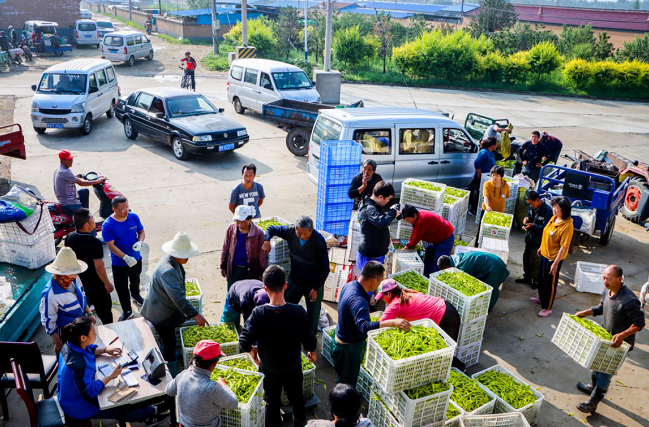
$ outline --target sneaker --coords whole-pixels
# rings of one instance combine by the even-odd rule
[[[550,310],[542,309],[538,314],[539,317],[545,318],[549,316],[552,312],[552,310]]]
[[[118,321],[124,321],[132,317],[133,316],[133,312],[131,311],[126,311],[119,317]]]
[[[137,294],[139,295],[132,295],[131,298],[135,303],[137,305],[140,307],[142,307],[144,300],[141,296],[141,295]]]
[[[159,425],[169,421],[171,415],[167,414],[157,414],[145,420],[145,425],[148,427],[158,426]]]
[[[515,283],[520,284],[531,284],[531,281],[524,277],[519,278],[515,279]]]
[[[536,304],[540,304],[541,303],[539,298],[537,297],[532,297],[531,296],[530,301]]]

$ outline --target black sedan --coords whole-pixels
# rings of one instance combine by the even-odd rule
[[[173,155],[180,160],[185,160],[192,154],[211,152],[227,152],[241,147],[249,141],[249,135],[244,126],[222,114],[224,110],[216,107],[202,95],[182,89],[164,87],[140,90],[133,93],[127,98],[119,100],[115,110],[116,117],[123,123],[126,137],[134,140],[140,133],[155,139],[163,141],[172,147]]]

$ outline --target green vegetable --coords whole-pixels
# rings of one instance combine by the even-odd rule
[[[420,188],[433,191],[435,192],[439,192],[443,189],[440,187],[428,182],[412,181],[414,182],[409,182],[405,184],[405,185],[413,187]]]
[[[428,289],[428,282],[425,278],[414,271],[409,271],[392,277],[393,279],[407,289],[411,289],[427,295]]]
[[[454,389],[451,395],[451,399],[466,412],[471,412],[488,403],[491,399],[487,393],[477,384],[477,380],[471,379],[464,375],[453,370],[451,370],[449,379],[447,381],[453,385]]]
[[[238,342],[238,337],[233,325],[229,324],[220,324],[216,325],[203,327],[197,326],[193,326],[189,327],[182,332],[183,343],[186,348],[194,348],[198,342],[202,340],[212,340],[220,344],[234,342]]]
[[[520,409],[527,405],[535,402],[536,398],[531,388],[527,385],[518,382],[510,375],[493,370],[489,370],[476,379],[482,384],[501,398],[515,409]]]
[[[516,161],[514,160],[498,160],[500,161],[496,161],[496,165],[499,166],[501,166],[506,169],[510,169],[514,168]]]
[[[261,220],[256,223],[262,230],[266,231],[266,229],[270,226],[277,226],[288,225],[288,223],[284,222],[280,222],[275,218],[270,218],[272,219],[267,219]]]
[[[456,203],[460,200],[459,199],[451,196],[445,195],[444,196],[444,204],[451,205],[455,204]]]
[[[258,372],[258,366],[251,361],[248,356],[243,357],[239,357],[224,361],[220,361],[219,364],[231,367],[248,371]]]
[[[454,243],[455,246],[468,246],[469,242],[466,242],[462,240],[455,240]]]
[[[185,282],[186,292],[186,296],[197,296],[201,293],[199,289],[197,284],[193,281],[187,281]]]
[[[613,338],[612,334],[606,330],[596,323],[585,318],[578,317],[573,315],[569,315],[570,318],[600,338],[607,340],[612,340]]]
[[[332,338],[334,337],[335,333],[335,328],[331,328],[333,329],[327,331],[327,334]]]
[[[411,399],[416,400],[427,396],[431,396],[449,390],[450,388],[449,384],[445,382],[434,382],[413,388],[405,391],[406,395]]]
[[[211,376],[211,380],[216,382],[220,378],[224,378],[226,381],[229,387],[234,393],[240,403],[247,403],[253,395],[254,391],[261,380],[261,377],[254,375],[246,374],[229,369],[225,370],[221,369],[215,369]]]
[[[456,407],[449,403],[446,414],[446,420],[450,420],[460,415],[461,414],[459,410]]]
[[[376,342],[387,354],[393,360],[398,360],[442,349],[448,346],[442,337],[435,329],[417,325],[412,327],[408,332],[397,328],[387,330],[381,333],[374,338]]]
[[[486,285],[470,275],[461,271],[456,272],[445,272],[437,276],[436,279],[467,296],[471,296],[479,294],[489,289]]]
[[[370,316],[370,320],[373,322],[380,321],[380,316]]]
[[[449,195],[450,196],[462,199],[463,198],[468,194],[469,194],[469,191],[465,190],[463,190],[447,186],[445,189],[445,194]]]
[[[482,221],[486,224],[494,225],[503,227],[507,227],[507,228],[511,226],[512,219],[511,215],[491,211],[486,213]]]
[[[304,354],[301,354],[301,359],[302,371],[305,372],[311,369],[315,368],[315,367],[308,359]]]

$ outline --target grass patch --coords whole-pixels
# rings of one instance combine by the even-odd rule
[[[226,71],[229,69],[228,54],[221,52],[218,56],[210,53],[202,58],[201,61],[202,65],[206,68],[213,71]]]

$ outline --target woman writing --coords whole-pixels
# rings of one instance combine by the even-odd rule
[[[486,212],[491,212],[491,211],[503,213],[505,212],[506,199],[510,198],[510,188],[508,184],[504,179],[504,168],[500,166],[495,166],[490,170],[491,178],[484,183],[483,188],[483,198],[482,209]],[[476,247],[480,240],[480,235],[481,227],[478,227],[478,231],[476,237]]]
[[[373,427],[372,422],[368,419],[361,416],[361,397],[358,391],[352,386],[348,384],[338,383],[329,394],[329,403],[334,420],[332,421],[317,419],[309,420],[306,426],[309,427]]]
[[[475,173],[473,179],[468,188],[471,192],[470,199],[471,213],[475,215],[477,210],[478,204],[479,189],[482,176],[483,173],[488,173],[496,164],[494,153],[497,147],[497,140],[494,136],[481,141],[480,146],[480,150],[474,162]]]

